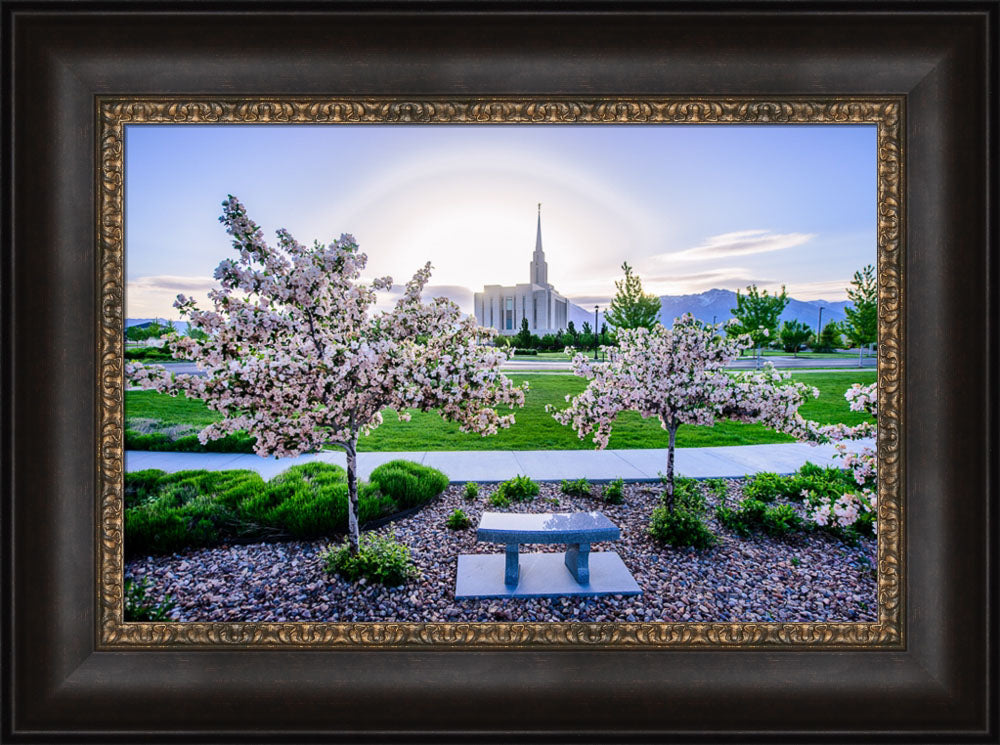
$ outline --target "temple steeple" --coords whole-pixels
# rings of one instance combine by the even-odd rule
[[[548,286],[547,277],[547,265],[542,246],[542,242],[540,214],[541,203],[538,203],[538,214],[537,223],[536,244],[530,266],[530,282],[535,285]]]

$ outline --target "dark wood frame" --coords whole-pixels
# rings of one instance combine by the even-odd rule
[[[997,284],[995,170],[997,3],[910,4],[879,13],[877,5],[657,4],[422,4],[420,17],[408,3],[290,4],[267,14],[259,3],[145,4],[24,2],[2,1],[3,86],[2,319],[3,738],[13,741],[233,740],[243,742],[318,739],[510,739],[638,740],[687,739],[996,741]],[[96,308],[94,96],[168,94],[611,95],[902,95],[906,96],[905,433],[907,647],[901,651],[710,650],[624,651],[570,648],[519,650],[240,650],[98,651],[94,601],[98,432],[95,426]]]

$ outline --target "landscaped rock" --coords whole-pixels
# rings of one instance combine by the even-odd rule
[[[476,526],[483,511],[496,511],[487,501],[495,486],[483,485],[475,501],[464,499],[464,486],[452,486],[424,509],[375,531],[408,545],[422,578],[397,588],[352,583],[325,573],[320,554],[340,537],[317,541],[221,546],[166,555],[139,557],[126,563],[126,578],[149,578],[149,596],[158,599],[171,594],[178,603],[172,617],[182,621],[402,621],[406,622],[521,621],[789,621],[876,621],[876,539],[864,538],[854,547],[824,532],[797,533],[785,539],[756,534],[744,539],[719,526],[713,517],[718,497],[708,491],[708,524],[720,539],[718,546],[704,551],[666,547],[653,541],[647,531],[651,511],[659,505],[660,485],[625,484],[625,504],[608,506],[593,499],[560,494],[558,483],[542,483],[539,496],[528,502],[511,504],[510,512],[551,512],[553,497],[558,498],[560,512],[600,510],[622,531],[619,542],[594,544],[593,550],[617,550],[644,592],[639,597],[547,598],[508,600],[459,600],[454,599],[456,558],[459,553],[490,553],[500,547],[475,542],[475,530],[447,530],[444,519],[456,508],[464,509]],[[732,505],[739,500],[740,480],[729,481],[727,500]],[[531,551],[564,551],[566,547],[539,545]]]

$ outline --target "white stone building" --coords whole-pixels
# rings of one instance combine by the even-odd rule
[[[529,282],[512,286],[484,285],[483,291],[474,294],[474,310],[477,321],[481,326],[495,328],[502,335],[516,335],[520,330],[523,318],[527,318],[530,331],[539,336],[566,330],[568,315],[568,300],[554,289],[548,281],[548,268],[542,247],[539,203],[536,244],[530,265]]]

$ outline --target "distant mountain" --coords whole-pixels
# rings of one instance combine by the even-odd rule
[[[706,323],[722,323],[732,317],[731,310],[736,307],[736,293],[730,290],[720,289],[712,289],[698,294],[674,296],[661,296],[661,305],[660,320],[664,325],[671,327],[675,318],[687,313]],[[780,321],[797,320],[815,329],[819,319],[819,310],[823,307],[823,325],[830,321],[842,321],[845,317],[844,308],[850,305],[849,301],[832,301],[820,300],[804,301],[791,298],[780,316]]]

